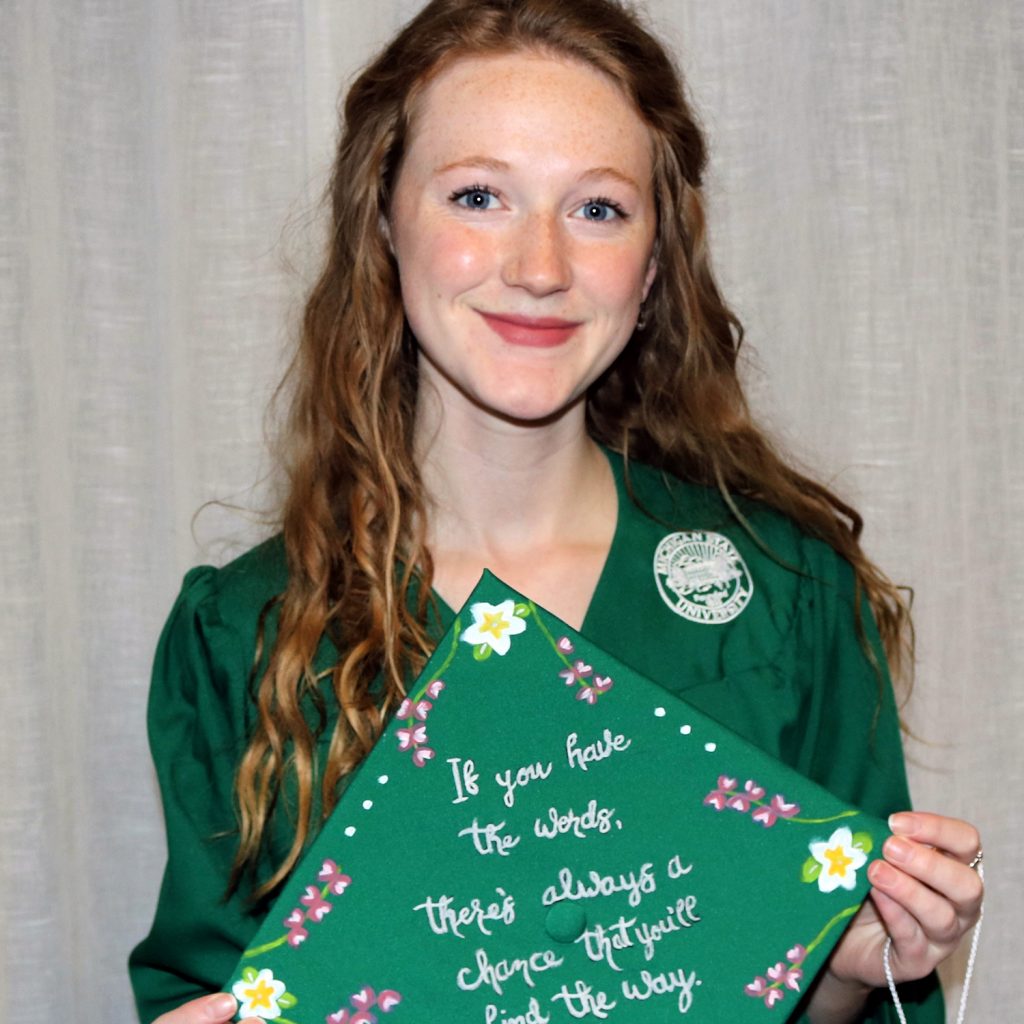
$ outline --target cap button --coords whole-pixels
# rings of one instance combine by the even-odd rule
[[[551,907],[547,914],[545,922],[545,930],[552,939],[561,943],[571,943],[576,941],[583,933],[586,927],[586,914],[584,909],[577,904],[569,902],[560,902]]]

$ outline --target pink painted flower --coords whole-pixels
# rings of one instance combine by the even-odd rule
[[[361,990],[350,997],[350,1001],[353,1007],[357,1009],[369,1009],[376,1005],[377,999],[374,990],[369,986],[364,986]]]
[[[371,986],[365,986],[349,997],[352,1013],[345,1007],[326,1017],[326,1024],[376,1024],[378,1017],[370,1011],[377,1008],[383,1013],[388,1013],[402,1001],[402,996],[395,990],[385,989],[377,993]]]
[[[746,813],[750,808],[752,803],[764,798],[765,790],[752,780],[746,780],[743,793],[736,792],[730,794],[725,805],[742,813]],[[734,784],[729,789],[735,789],[735,781],[731,779],[724,779]],[[724,780],[720,778],[720,783]]]
[[[435,757],[435,751],[428,747],[418,747],[413,751],[412,760],[416,767],[423,767],[427,762]]]
[[[401,996],[397,991],[385,989],[381,991],[377,996],[378,1006],[382,1012],[388,1013],[403,1000]]]
[[[761,998],[767,989],[767,980],[762,976],[757,976],[753,981],[744,987],[745,994],[757,998]]]
[[[287,939],[287,943],[295,949],[308,937],[308,931],[304,928],[305,916],[304,911],[300,908],[294,908],[283,923],[288,931]]]
[[[327,859],[323,862],[323,866],[318,874],[318,879],[328,887],[329,891],[336,895],[341,895],[352,881],[350,876],[341,872],[337,864],[332,860]]]
[[[611,677],[596,675],[589,685],[582,686],[577,694],[577,699],[585,701],[592,705],[596,703],[597,698],[612,688],[613,684]]]
[[[719,811],[725,810],[726,805],[727,795],[719,790],[714,790],[706,795],[703,801],[704,806],[710,806]]]
[[[592,674],[592,666],[588,665],[580,660],[576,660],[573,665],[559,672],[559,676],[565,681],[566,685],[571,686],[581,682]]]
[[[397,717],[401,719],[415,717],[421,721],[425,721],[433,705],[429,700],[422,699],[415,701],[410,698],[405,698],[402,702],[397,713]]]
[[[800,807],[796,802],[787,803],[781,794],[776,794],[771,801],[771,806],[779,817],[787,818],[792,818],[800,812]]]
[[[707,794],[703,802],[705,806],[711,806],[718,811],[724,810],[738,784],[737,779],[722,775],[718,777],[716,789]]]
[[[570,654],[574,652],[574,645],[568,636],[563,636],[558,639],[557,644],[556,644],[559,651],[566,654]]]
[[[771,827],[775,824],[779,817],[790,818],[799,813],[799,805],[795,803],[787,803],[781,795],[777,794],[772,799],[769,804],[763,805],[757,808],[752,815],[753,820],[765,827]]]
[[[439,695],[446,685],[441,679],[435,679],[427,686],[426,693],[432,699],[436,700]]]
[[[320,896],[320,890],[316,887],[311,885],[306,887],[304,894],[300,899],[300,903],[306,906],[306,918],[310,921],[317,923],[321,921],[331,909],[331,903]]]
[[[798,943],[787,951],[787,961],[778,961],[766,970],[767,978],[759,975],[743,989],[747,995],[757,998],[763,998],[766,1006],[771,1008],[784,997],[783,987],[799,993],[803,972],[799,965],[806,956],[806,948]]]
[[[412,726],[400,728],[396,730],[396,734],[399,744],[399,750],[408,750],[417,747],[428,739],[425,726],[421,724],[417,724]]]
[[[744,785],[744,789],[748,798],[752,801],[758,801],[764,798],[766,794],[765,789],[752,780],[748,779]]]

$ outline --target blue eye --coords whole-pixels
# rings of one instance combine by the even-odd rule
[[[603,198],[595,198],[584,203],[577,212],[583,219],[593,222],[603,222],[615,219],[624,219],[628,216],[620,205],[611,200]]]
[[[469,210],[490,210],[497,201],[497,195],[486,186],[470,186],[472,187],[457,190],[450,195],[449,200]]]

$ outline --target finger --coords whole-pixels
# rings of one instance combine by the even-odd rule
[[[881,888],[873,887],[870,893],[871,900],[883,925],[897,950],[907,951],[911,946],[924,945],[927,941],[916,918],[899,902],[886,894]]]
[[[899,940],[906,941],[913,924],[928,941],[943,946],[956,943],[968,925],[969,917],[962,917],[952,902],[914,877],[884,861],[875,861],[869,870],[868,877],[874,887],[902,907],[912,919],[912,923],[900,922],[898,933],[890,932],[895,943]],[[876,902],[879,912],[883,913],[883,906]]]
[[[937,848],[946,852],[965,864],[970,864],[982,847],[978,830],[968,822],[932,813],[915,811],[894,813],[889,819],[889,827],[894,833]]]
[[[236,1011],[237,1003],[233,996],[227,993],[217,993],[193,1000],[157,1018],[153,1024],[220,1024],[230,1021]]]
[[[977,913],[983,894],[983,883],[977,872],[958,860],[937,849],[900,836],[892,836],[883,845],[883,854],[887,862],[903,872],[911,876],[952,904],[957,914],[966,919],[973,918]]]

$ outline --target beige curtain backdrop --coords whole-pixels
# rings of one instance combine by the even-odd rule
[[[0,1017],[25,1023],[130,1021],[134,1016],[123,962],[148,925],[165,856],[158,801],[143,730],[151,652],[184,570],[198,561],[221,561],[260,535],[258,522],[216,508],[190,520],[208,498],[258,506],[266,497],[261,417],[313,262],[317,232],[313,208],[329,158],[338,85],[416,6],[413,0],[0,0],[0,725]],[[1018,338],[1024,292],[1024,6],[1014,0],[649,0],[650,17],[676,47],[712,140],[712,235],[721,277],[748,330],[748,379],[756,405],[777,434],[866,513],[868,548],[893,576],[914,586],[920,653],[917,689],[907,714],[920,740],[907,743],[917,804],[975,820],[984,831],[991,897],[969,1020],[1010,1021],[1020,1012],[1015,919],[1024,914],[1023,694],[1024,530],[1024,366]],[[955,995],[963,956],[945,974]]]

